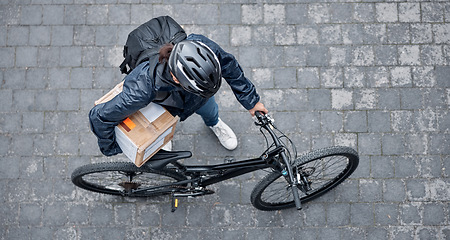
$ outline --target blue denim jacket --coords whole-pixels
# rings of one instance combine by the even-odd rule
[[[123,91],[110,101],[93,107],[89,113],[89,117],[91,129],[98,139],[98,143],[101,151],[104,155],[111,156],[122,152],[115,139],[114,127],[130,115],[149,104],[152,101],[164,106],[173,116],[178,115],[182,121],[183,121],[201,107],[208,100],[193,94],[187,92],[173,82],[167,64],[158,62],[158,58],[154,57],[136,67],[130,74],[125,77],[124,82]],[[230,86],[239,102],[248,110],[253,108],[260,99],[253,84],[245,77],[242,69],[233,55],[226,52],[217,44],[203,35],[192,34],[186,39],[204,42],[217,56],[221,65],[222,76]],[[161,95],[166,96],[161,99],[157,97]]]

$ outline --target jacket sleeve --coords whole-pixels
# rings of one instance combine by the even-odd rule
[[[109,156],[117,154],[122,152],[115,139],[115,127],[126,118],[135,112],[149,104],[154,98],[156,94],[153,87],[153,83],[148,78],[147,68],[140,68],[138,67],[126,76],[122,92],[108,102],[97,105],[90,110],[89,114],[90,128],[97,137],[100,150],[104,155]]]
[[[227,82],[230,86],[241,105],[248,110],[252,109],[259,101],[260,97],[257,93],[256,89],[254,85],[250,80],[245,77],[242,69],[235,57],[231,54],[225,51],[216,43],[204,36],[195,34],[188,35],[188,40],[193,40],[202,42],[208,46],[216,55],[221,65],[222,76]]]

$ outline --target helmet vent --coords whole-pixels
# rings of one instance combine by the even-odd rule
[[[183,66],[183,72],[186,76],[188,78],[192,80],[194,80],[194,79],[189,72],[190,71],[186,71],[188,70]]]
[[[187,61],[192,62],[199,68],[201,68],[200,64],[199,64],[195,58],[191,57],[186,57],[186,59]]]
[[[199,73],[197,69],[193,69],[194,72],[196,76],[202,80],[204,82],[208,82],[203,78],[202,74]]]
[[[197,48],[197,52],[199,56],[200,56],[205,60],[203,61],[207,61],[206,57],[205,57],[199,48]]]

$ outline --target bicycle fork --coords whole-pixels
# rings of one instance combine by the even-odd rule
[[[282,158],[286,167],[286,169],[281,172],[283,176],[288,176],[289,183],[292,191],[295,204],[297,210],[301,210],[302,208],[297,186],[298,184],[297,174],[294,174],[293,170],[290,163],[289,162],[285,152],[284,151],[279,154]]]

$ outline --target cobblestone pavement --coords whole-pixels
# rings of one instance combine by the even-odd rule
[[[450,239],[449,212],[450,186],[450,114],[450,1],[377,1],[294,0],[265,2],[253,0],[158,0],[154,2],[139,0],[0,0],[0,239],[319,239]],[[345,145],[355,147],[361,156],[360,166],[351,178],[332,192],[304,206],[302,211],[289,210],[270,212],[257,211],[250,203],[249,196],[253,187],[265,173],[257,172],[214,186],[215,195],[182,201],[180,208],[171,214],[169,198],[145,199],[132,199],[99,195],[75,188],[70,181],[70,174],[77,167],[87,163],[125,160],[124,156],[104,157],[99,152],[94,135],[89,130],[87,115],[94,101],[123,79],[118,67],[122,59],[122,48],[128,32],[149,19],[161,15],[171,15],[190,33],[206,34],[238,58],[247,75],[257,86],[264,102],[276,119],[278,127],[292,137],[300,153],[330,145]],[[223,118],[237,133],[241,145],[233,152],[223,150],[197,115],[178,125],[173,148],[193,151],[192,163],[218,163],[228,156],[239,158],[259,156],[264,140],[248,115],[225,85],[217,97]]]

